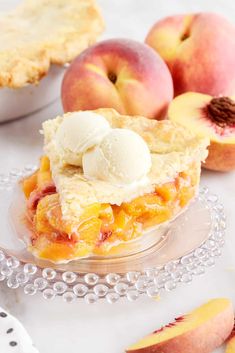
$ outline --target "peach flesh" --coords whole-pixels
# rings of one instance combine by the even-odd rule
[[[168,105],[173,97],[173,82],[169,71],[165,63],[155,51],[147,45],[130,40],[122,39],[114,39],[101,42],[87,49],[74,60],[65,74],[62,85],[62,90],[61,94],[64,111],[89,110],[105,107],[116,109],[120,114],[141,115],[151,118],[161,119],[165,118]]]
[[[191,312],[191,313],[177,319],[175,322],[168,325],[146,337],[141,340],[136,344],[127,349],[126,353],[199,353],[209,353],[222,344],[231,333],[234,323],[234,316],[232,304],[228,299],[219,298],[212,300]]]
[[[211,170],[220,171],[230,171],[235,169],[235,105],[234,98],[222,97],[214,98],[208,95],[198,93],[188,92],[175,98],[169,106],[168,115],[171,120],[183,125],[194,133],[210,138],[209,154],[203,167]]]

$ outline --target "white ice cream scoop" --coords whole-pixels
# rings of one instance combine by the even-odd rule
[[[83,168],[84,174],[87,178],[104,180],[118,185],[129,184],[140,180],[146,177],[151,167],[151,155],[147,145],[143,138],[133,131],[128,129],[112,129],[103,139],[100,144],[89,150],[83,155]]]
[[[88,111],[84,112],[76,112],[65,118],[58,128],[56,135],[56,145],[59,150],[62,161],[66,163],[78,166],[82,166],[82,156],[89,148],[93,147],[102,141],[103,137],[109,132],[111,128],[107,120],[102,116],[98,114],[91,112]]]

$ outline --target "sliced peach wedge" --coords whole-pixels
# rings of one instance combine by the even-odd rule
[[[172,101],[169,107],[168,114],[169,119],[180,124],[189,129],[193,132],[201,136],[210,138],[209,154],[204,165],[205,168],[218,171],[230,171],[235,169],[235,97],[212,97],[212,96],[199,93],[188,92],[177,97]]]
[[[188,314],[178,318],[173,322],[147,336],[126,350],[127,353],[205,353],[209,353],[222,344],[230,334],[233,328],[234,320],[233,306],[230,300],[222,298],[218,298],[210,301]]]

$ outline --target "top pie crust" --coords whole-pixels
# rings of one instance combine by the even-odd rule
[[[0,14],[0,87],[5,87],[18,88],[30,83],[36,84],[48,71],[51,64],[57,64],[62,65],[72,60],[82,51],[95,42],[98,35],[102,32],[104,25],[100,12],[94,0],[26,0],[11,12]]]
[[[124,116],[119,114],[113,109],[105,108],[96,110],[97,113],[105,117],[113,128],[125,128],[133,130],[143,137],[150,149],[152,160],[152,167],[148,175],[148,182],[135,187],[120,187],[101,180],[87,180],[84,176],[82,168],[77,167],[65,164],[56,147],[55,136],[57,130],[63,119],[67,119],[74,113],[68,113],[63,116],[59,116],[55,119],[44,122],[43,126],[43,130],[45,141],[45,152],[50,159],[52,176],[59,194],[61,203],[62,213],[65,219],[76,220],[84,208],[93,203],[107,203],[119,205],[124,202],[127,202],[143,194],[154,191],[155,186],[172,180],[176,177],[179,172],[187,170],[194,161],[199,165],[207,156],[207,147],[209,143],[208,139],[198,137],[179,125],[168,120],[162,121],[151,120],[143,117],[135,116]]]

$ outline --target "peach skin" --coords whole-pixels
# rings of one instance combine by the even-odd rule
[[[207,353],[211,352],[222,344],[230,334],[232,330],[234,322],[234,315],[231,301],[227,299],[219,298],[210,301],[188,314],[178,318],[173,322],[147,336],[126,350],[127,353]]]
[[[233,331],[230,336],[226,342],[226,348],[225,353],[235,353],[235,329],[234,327]]]
[[[230,171],[235,169],[235,97],[211,97],[213,96],[198,93],[189,92],[178,96],[171,102],[168,112],[169,119],[182,125],[189,129],[193,132],[201,136],[210,138],[209,154],[203,166],[205,168],[217,171]]]
[[[197,13],[186,15],[177,15],[165,18],[159,21],[152,27],[145,40],[147,44],[156,50],[166,62],[172,74],[174,85],[175,96],[185,92],[191,91],[209,94],[213,96],[223,95],[230,96],[235,94],[235,26],[226,19],[219,15],[214,13]]]
[[[169,71],[165,63],[153,49],[146,45],[132,40],[122,39],[111,39],[96,44],[86,50],[75,59],[70,66],[65,74],[62,85],[62,100],[64,111],[89,110],[106,107],[116,109],[120,114],[141,115],[151,118],[161,119],[165,118],[168,105],[173,97],[173,82]]]

